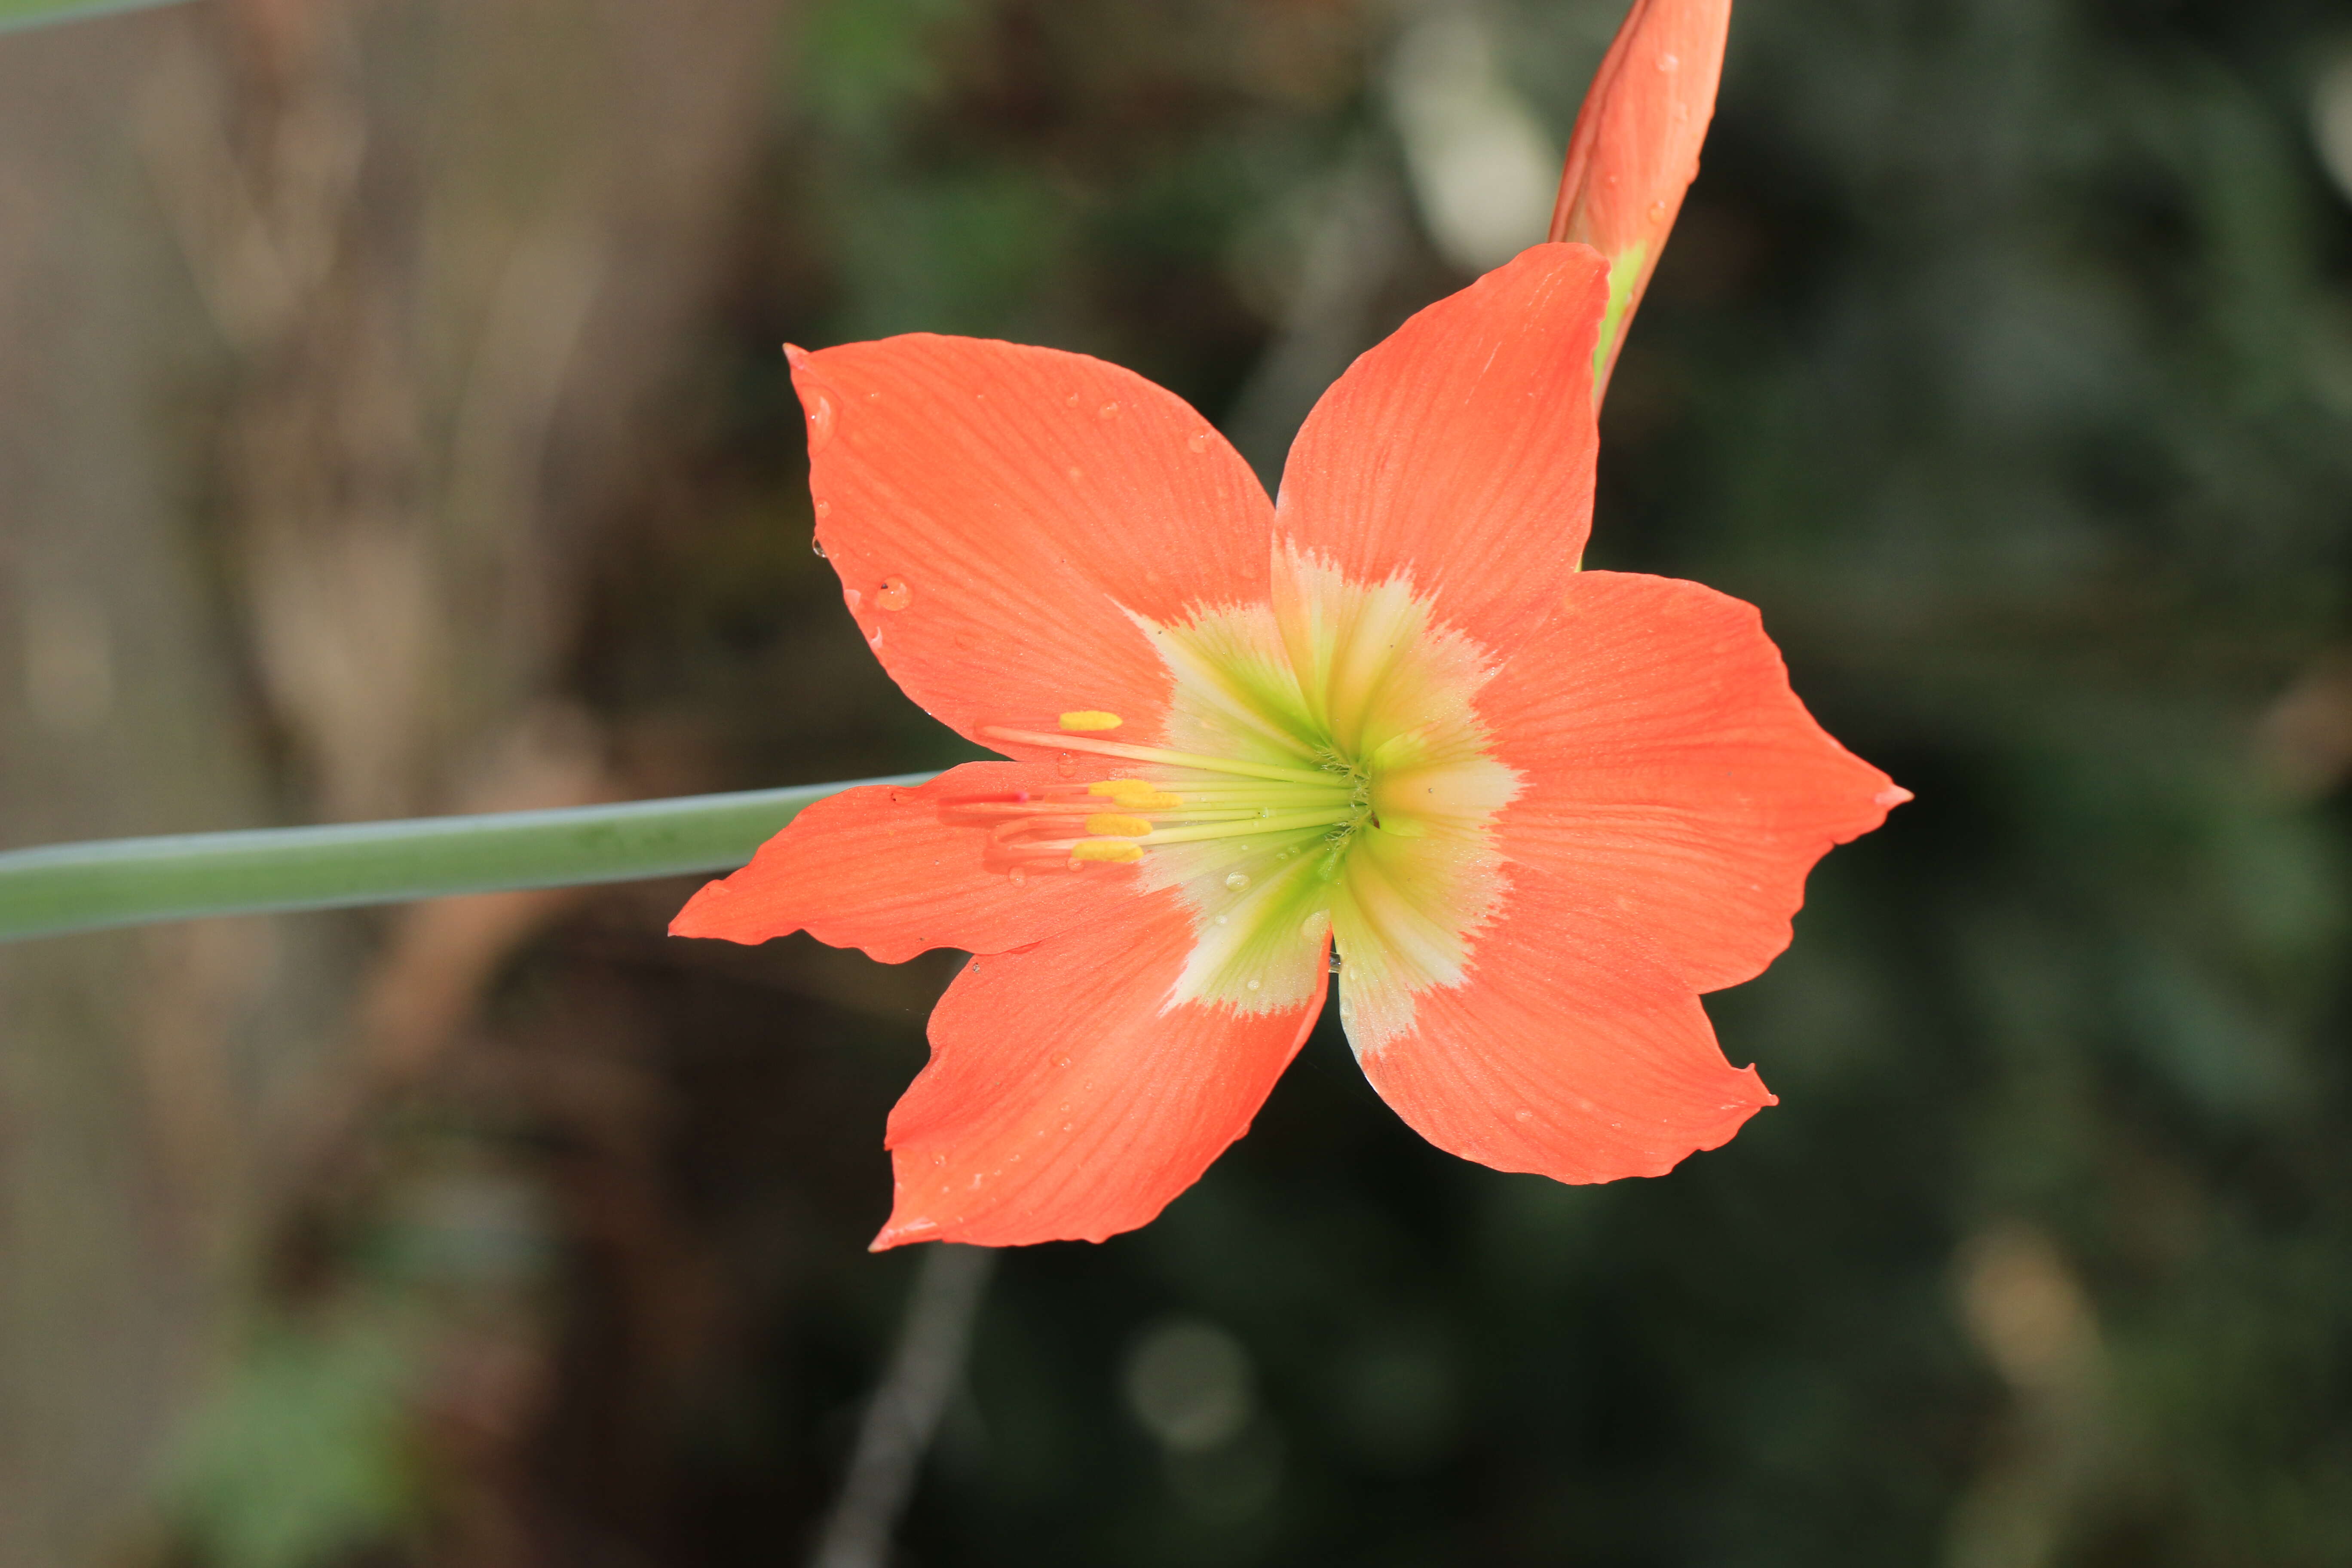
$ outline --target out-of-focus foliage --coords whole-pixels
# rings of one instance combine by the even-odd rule
[[[1316,1035],[1247,1139],[1145,1232],[1006,1258],[905,1538],[921,1563],[1875,1564],[2321,1567],[2352,1559],[2352,1173],[2347,782],[2352,760],[2352,223],[2343,16],[2326,0],[1781,0],[1740,7],[1705,166],[1614,377],[1591,564],[1694,577],[1758,602],[1814,710],[1919,799],[1817,873],[1790,954],[1709,1006],[1734,1061],[1756,1060],[1782,1104],[1665,1179],[1579,1190],[1462,1164],[1423,1145],[1366,1089],[1335,1029]],[[584,514],[559,675],[638,790],[779,784],[940,763],[966,753],[876,671],[809,540],[798,412],[775,346],[932,329],[1055,343],[1123,362],[1192,398],[1267,472],[1328,378],[1496,243],[1428,184],[1478,169],[1529,229],[1521,130],[1561,139],[1621,9],[1612,2],[825,0],[781,16],[768,144],[730,205],[688,364]],[[796,938],[754,952],[662,940],[668,886],[553,911],[491,970],[464,1049],[359,1116],[368,1155],[282,1202],[263,1321],[394,1313],[415,1357],[391,1434],[413,1489],[373,1542],[388,1560],[773,1562],[806,1540],[838,1480],[857,1404],[877,1375],[912,1260],[861,1251],[887,1205],[880,1131],[948,963],[885,970]],[[285,1406],[278,1438],[191,1439],[210,1490],[173,1493],[180,1547],[224,1565],[307,1492],[240,1489],[236,1459],[354,1409],[347,1382],[282,1375],[267,1340],[218,1395],[227,1412]],[[436,1198],[515,1189],[516,1272],[392,1267],[449,1229]]]

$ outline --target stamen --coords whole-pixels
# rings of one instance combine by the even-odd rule
[[[1324,771],[1265,764],[1066,735],[1049,735],[1002,727],[983,726],[982,735],[1043,748],[1077,751],[1176,767],[1286,783],[1329,784],[1333,775]]]
[[[1345,815],[1324,811],[1294,813],[1266,817],[1254,816],[1244,821],[1152,831],[1152,845],[1183,842],[1199,842],[1318,827],[1337,826],[1349,820]]]
[[[1087,785],[1088,795],[1111,799],[1114,803],[1129,809],[1166,809],[1183,805],[1182,797],[1162,792],[1150,781],[1137,779],[1114,779]]]
[[[1153,823],[1138,816],[1124,815],[1103,814],[1087,816],[1086,830],[1088,835],[1100,837],[1142,837],[1154,832]]]
[[[1118,715],[1102,710],[1076,710],[1060,714],[1058,723],[1063,730],[1073,731],[1095,731],[1113,730],[1120,727],[1122,721]]]
[[[1121,840],[1086,839],[1070,846],[1069,858],[1073,863],[1085,862],[1126,863],[1140,860],[1143,854],[1143,847],[1136,843]]]

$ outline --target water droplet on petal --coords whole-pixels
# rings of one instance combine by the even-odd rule
[[[1229,890],[1241,891],[1250,885],[1251,879],[1245,872],[1234,871],[1227,875],[1224,879],[1224,885]]]
[[[820,559],[827,559],[827,553],[821,538],[812,535],[811,547],[814,554]]]
[[[1262,818],[1272,817],[1275,814],[1271,807],[1259,807],[1258,816]]]
[[[1211,440],[1209,434],[1205,431],[1193,433],[1187,440],[1188,449],[1196,454],[1202,453],[1208,450]]]
[[[1073,1131],[1073,1124],[1066,1121],[1062,1126],[1061,1131],[1066,1133]]]
[[[1077,772],[1079,765],[1077,758],[1074,753],[1065,752],[1057,754],[1055,766],[1057,775],[1065,779],[1074,777]]]
[[[1119,411],[1119,405],[1114,401],[1103,405],[1098,411],[1099,416],[1106,419],[1113,418],[1117,416]]]
[[[828,516],[832,509],[831,501],[824,500],[816,500],[814,504],[814,516],[821,520]]]
[[[1066,401],[1069,405],[1075,407],[1081,403],[1081,395],[1074,392],[1068,395]]]
[[[1057,1058],[1056,1064],[1058,1068],[1067,1068],[1071,1064],[1071,1058],[1066,1055]]]
[[[1667,216],[1667,204],[1663,201],[1657,201],[1651,204],[1647,211],[1648,221],[1653,224],[1664,223]]]
[[[885,580],[876,594],[876,604],[877,608],[887,611],[902,611],[908,607],[913,595],[911,588],[902,578],[891,577]]]
[[[947,1162],[947,1156],[943,1153],[934,1154],[934,1165],[944,1165]]]
[[[1015,885],[1024,884],[1028,877],[1025,868],[1018,866],[1012,868],[1008,874],[1009,880]]]
[[[819,392],[805,412],[808,427],[808,450],[813,457],[831,441],[835,426],[835,411],[830,396]]]
[[[1246,989],[1251,992],[1257,992],[1261,987],[1261,982],[1255,979],[1251,979],[1246,984]]]
[[[1219,915],[1214,918],[1214,924],[1221,926],[1227,924],[1227,917],[1223,915]]]
[[[1533,1113],[1528,1110],[1523,1109],[1515,1112],[1515,1120],[1521,1122],[1531,1121]]]
[[[1657,68],[1660,71],[1671,73],[1678,68],[1680,61],[1677,56],[1671,52],[1662,52],[1657,58]]]

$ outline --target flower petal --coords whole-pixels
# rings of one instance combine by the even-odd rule
[[[1909,794],[1824,733],[1790,689],[1785,669],[1753,606],[1693,583],[1636,574],[1587,571],[1570,582],[1564,597],[1567,614],[1517,647],[1475,703],[1497,740],[1499,759],[1523,774],[1523,787],[1494,824],[1506,861],[1538,868],[1588,890],[1656,943],[1690,988],[1706,992],[1754,977],[1787,945],[1808,870],[1831,847],[1875,828]]]
[[[1323,1004],[1325,947],[1317,943],[1306,956],[1318,973],[1306,1004],[1252,1015],[1224,1005],[1169,1004],[1171,991],[1193,937],[1192,915],[1174,889],[1163,889],[1029,950],[971,960],[930,1017],[931,1060],[893,1110],[887,1129],[898,1187],[893,1215],[874,1247],[938,1239],[1004,1247],[1054,1239],[1098,1239],[1147,1224],[1242,1134],[1312,1026]]]
[[[1070,710],[1118,716],[1122,742],[1156,738],[1171,679],[1132,617],[1172,622],[1190,605],[1265,597],[1269,504],[1255,477],[1220,436],[1180,398],[1129,372],[1084,355],[982,340],[918,334],[792,354],[795,380],[808,414],[817,539],[841,575],[851,613],[892,678],[928,712],[974,741],[986,722],[1034,729]]]
[[[1529,620],[1549,614],[1564,580],[1575,571],[1589,531],[1597,440],[1592,410],[1591,354],[1607,293],[1605,264],[1586,246],[1541,245],[1416,314],[1386,341],[1362,354],[1312,410],[1289,454],[1275,524],[1307,555],[1326,555],[1350,579],[1375,585],[1402,573],[1433,599],[1437,618],[1491,647],[1508,647]]]
[[[832,946],[857,946],[880,962],[898,963],[940,946],[988,953],[1030,945],[1079,922],[1099,919],[1136,898],[1133,872],[1123,866],[1091,866],[1080,872],[1047,871],[1017,881],[984,862],[990,837],[986,827],[942,818],[943,801],[1036,791],[1059,781],[1047,764],[985,762],[961,765],[920,786],[871,786],[845,792],[811,805],[761,848],[749,867],[703,887],[670,923],[670,935],[720,938],[751,945],[803,929]]]
[[[1538,873],[1523,874],[1495,921],[1481,931],[1463,983],[1418,994],[1411,1032],[1358,1055],[1372,1085],[1409,1124],[1440,1148],[1502,1170],[1538,1173],[1564,1182],[1591,1183],[1664,1173],[1690,1152],[1724,1144],[1758,1108],[1775,1102],[1752,1068],[1734,1069],[1725,1061],[1699,1001],[1652,946],[1575,890]]]

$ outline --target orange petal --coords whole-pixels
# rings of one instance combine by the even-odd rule
[[[1148,1223],[1243,1133],[1322,1008],[1324,949],[1310,952],[1318,979],[1306,1005],[1249,1016],[1223,1005],[1168,1003],[1193,935],[1192,918],[1174,889],[1163,889],[1032,949],[971,960],[930,1017],[931,1060],[892,1112],[887,1130],[898,1188],[894,1211],[874,1247],[938,1239],[1004,1247],[1055,1239],[1098,1240]]]
[[[1908,794],[1822,731],[1790,689],[1784,667],[1754,607],[1695,584],[1637,574],[1583,572],[1568,586],[1565,616],[1517,648],[1475,703],[1498,740],[1499,759],[1523,773],[1520,794],[1495,820],[1496,841],[1507,861],[1554,874],[1604,901],[1656,944],[1692,990],[1709,991],[1754,977],[1787,945],[1808,870],[1831,847],[1876,827]]]
[[[1360,1057],[1370,1081],[1405,1121],[1438,1147],[1501,1170],[1537,1173],[1565,1182],[1591,1183],[1664,1173],[1691,1152],[1720,1146],[1759,1107],[1776,1102],[1752,1069],[1731,1068],[1696,996],[1649,944],[1576,891],[1539,874],[1522,872],[1497,919],[1483,931],[1462,984],[1420,992],[1410,1033]]]
[[[1590,88],[1572,134],[1549,236],[1552,240],[1589,243],[1612,264],[1613,284],[1607,337],[1596,363],[1598,401],[1630,322],[1697,168],[1699,152],[1714,110],[1727,34],[1731,0],[1636,0]]]
[[[1186,605],[1266,596],[1269,501],[1246,465],[1199,415],[1173,395],[1123,369],[1080,354],[982,340],[918,334],[793,354],[794,379],[809,416],[812,487],[820,543],[840,574],[852,615],[888,672],[929,713],[972,740],[984,722],[1035,727],[1039,717],[1079,711],[1118,716],[1120,740],[1148,742],[1158,735],[1171,678],[1132,617],[1175,620]]]
[[[899,963],[934,947],[992,953],[1032,944],[1083,921],[1099,919],[1134,900],[1133,873],[1113,866],[1029,875],[1020,881],[984,862],[989,824],[941,819],[942,801],[1035,791],[1061,782],[1045,764],[986,762],[964,764],[921,786],[873,786],[846,791],[809,806],[760,849],[750,866],[701,889],[672,921],[669,934],[756,943],[802,929],[832,946],[857,946],[882,963]]]
[[[1415,315],[1389,338],[1360,357],[1312,411],[1288,457],[1276,526],[1307,552],[1328,556],[1352,579],[1377,584],[1402,572],[1435,601],[1437,617],[1496,649],[1512,645],[1527,624],[1551,613],[1563,583],[1574,573],[1590,525],[1596,444],[1589,362],[1605,296],[1605,268],[1585,246],[1539,246]]]

